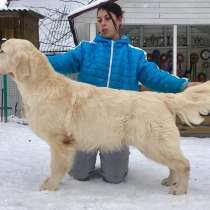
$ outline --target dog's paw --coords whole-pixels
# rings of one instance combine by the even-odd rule
[[[180,195],[187,194],[187,190],[185,189],[177,189],[179,188],[175,185],[171,186],[171,187],[169,191],[169,194],[176,195]]]
[[[174,185],[177,183],[175,181],[168,177],[169,178],[166,178],[161,181],[161,185],[168,186],[166,187]]]
[[[50,177],[46,179],[42,184],[40,188],[40,191],[46,190],[53,191],[57,190],[58,186],[58,184],[55,184],[55,181],[54,183]]]

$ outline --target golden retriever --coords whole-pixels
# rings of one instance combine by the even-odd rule
[[[162,185],[170,186],[169,194],[182,194],[187,192],[190,167],[189,162],[181,152],[179,140],[179,132],[175,122],[176,114],[183,121],[189,125],[201,123],[203,119],[200,114],[207,115],[210,111],[210,82],[186,89],[184,92],[176,94],[168,94],[149,92],[141,92],[118,90],[107,88],[101,88],[90,85],[77,82],[55,72],[45,56],[39,51],[28,40],[10,39],[2,45],[0,56],[0,74],[10,74],[16,83],[26,107],[26,118],[30,126],[37,135],[46,140],[50,147],[51,151],[51,175],[45,180],[41,186],[41,190],[55,190],[65,173],[71,168],[76,150],[81,150],[88,151],[98,149],[102,151],[107,151],[120,150],[123,145],[132,145],[139,149],[145,156],[159,163],[167,166],[170,172],[168,177],[162,181]]]

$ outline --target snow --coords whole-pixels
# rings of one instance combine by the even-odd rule
[[[26,7],[10,7],[6,9],[11,10],[24,10],[29,11],[30,9]]]
[[[0,10],[3,9],[7,9],[6,2],[7,4],[7,0],[0,0]]]
[[[157,164],[147,159],[134,148],[131,148],[131,150],[128,179],[123,183],[115,185],[103,182],[99,177],[85,182],[76,181],[66,173],[58,191],[53,192],[45,191],[39,191],[39,185],[49,173],[50,155],[48,145],[34,134],[27,125],[23,125],[23,121],[15,118],[10,118],[8,123],[0,123],[0,199],[0,210],[78,210],[82,209],[87,210],[117,210],[121,209],[126,210],[135,210],[144,209],[153,210],[164,209],[168,210],[172,209],[199,210],[197,209],[210,210],[210,162],[210,138],[196,138],[190,137],[181,139],[182,150],[191,163],[191,174],[189,186],[189,191],[187,195],[177,196],[167,194],[168,188],[160,185],[161,179],[165,178],[168,174],[168,170],[163,166]],[[97,160],[97,166],[99,166],[99,160]]]

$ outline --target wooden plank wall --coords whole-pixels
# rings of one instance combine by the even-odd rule
[[[152,0],[132,0],[128,1],[124,0],[120,0],[116,2],[118,2],[123,8],[125,12],[125,22],[133,24],[137,23],[148,24],[205,24],[210,23],[210,0]]]
[[[13,37],[14,37],[15,28],[14,25],[15,22],[15,18],[0,18],[0,40],[1,38],[5,38],[7,39]]]
[[[24,19],[22,19],[23,23],[23,37],[21,37],[30,41],[38,48],[39,48],[39,19],[35,17],[31,16],[27,14],[23,15]]]
[[[124,11],[124,20],[125,24],[210,24],[210,0],[151,0],[120,0],[116,2],[121,5]],[[75,22],[91,23],[95,23],[96,19],[96,10],[92,10],[81,15],[75,18]]]
[[[210,115],[206,116],[203,116],[204,120],[202,124],[200,125],[194,125],[191,127],[190,127],[187,125],[183,123],[177,118],[177,125],[179,129],[181,136],[186,136],[186,137],[190,136],[199,137],[210,137]]]

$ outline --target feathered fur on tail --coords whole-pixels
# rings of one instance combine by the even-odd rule
[[[195,86],[188,88],[183,92],[175,94],[169,94],[165,102],[173,114],[178,116],[183,123],[184,121],[187,125],[192,126],[192,123],[193,124],[197,125],[202,123],[204,119],[201,115],[207,115],[210,111],[210,81],[208,81],[200,85]]]

